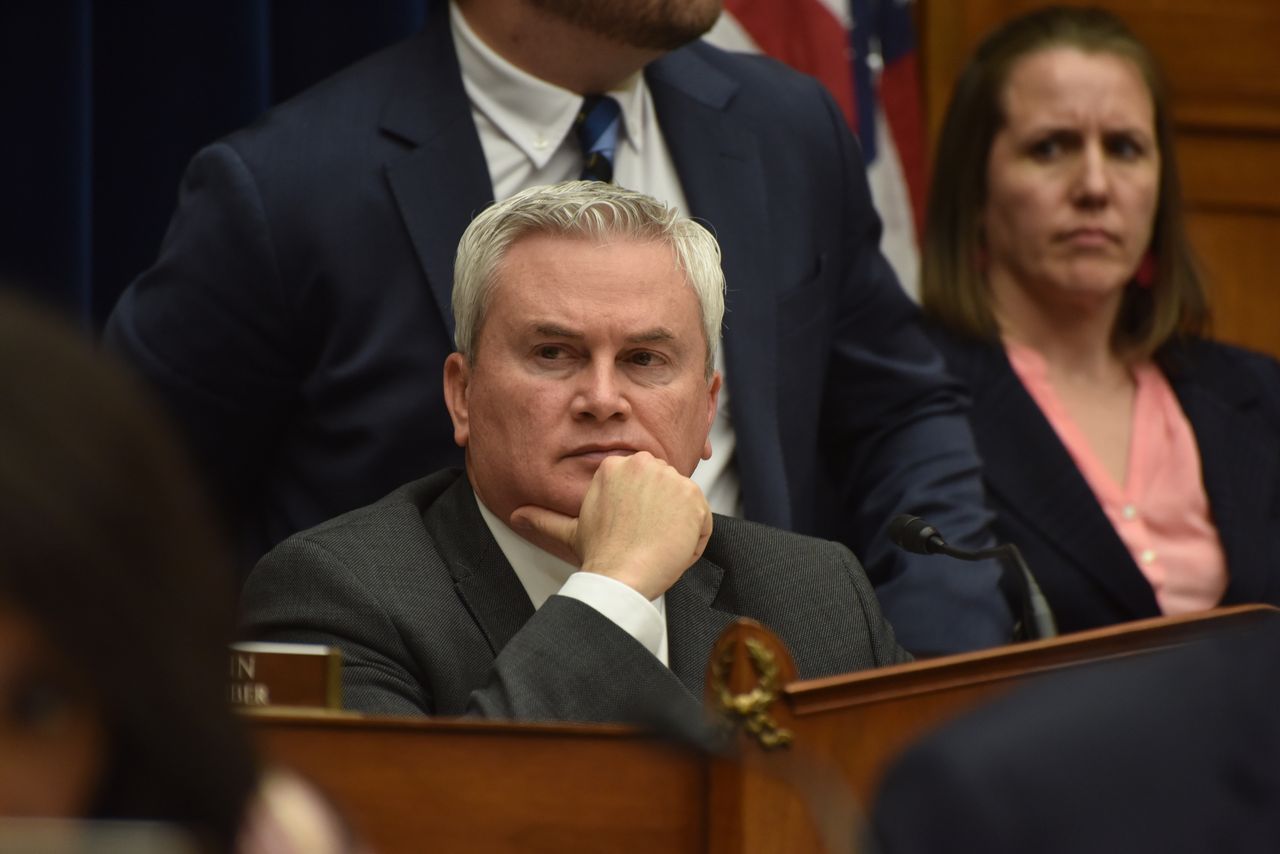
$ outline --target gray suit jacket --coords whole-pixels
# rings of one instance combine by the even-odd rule
[[[777,632],[790,648],[802,678],[836,674],[905,660],[861,567],[844,546],[719,516],[704,554],[666,594],[670,670],[620,628],[580,601],[554,596],[537,611],[485,525],[465,475],[449,469],[405,485],[382,500],[290,537],[261,560],[247,580],[243,598],[244,632],[253,639],[335,644],[344,654],[344,695],[347,708],[376,713],[458,715],[545,720],[622,721],[656,724],[697,713],[707,662],[717,635],[738,615],[754,618]]]

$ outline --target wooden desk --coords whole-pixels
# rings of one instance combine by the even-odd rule
[[[382,854],[404,851],[549,852],[592,850],[619,852],[700,852],[706,851],[709,758],[629,727],[598,725],[544,725],[404,718],[376,718],[340,713],[275,713],[268,710],[248,713],[265,754],[311,778],[338,804],[363,838]]]
[[[854,799],[869,804],[884,768],[903,748],[936,724],[1041,673],[1121,656],[1138,655],[1280,614],[1274,607],[1246,606],[1186,617],[1151,620],[1054,639],[830,678],[784,684],[768,711],[793,736],[789,747],[768,752],[743,735],[734,758],[712,757],[622,726],[550,725],[365,717],[343,713],[251,712],[250,719],[266,755],[309,776],[341,806],[364,839],[384,854],[419,850],[497,852],[581,851],[709,852],[716,854],[850,850],[855,827]]]
[[[1219,609],[1201,614],[1146,620],[1044,640],[823,679],[787,683],[772,711],[778,725],[793,732],[793,743],[821,773],[836,773],[848,783],[858,804],[871,805],[884,770],[905,747],[939,724],[1030,679],[1063,669],[1126,656],[1140,655],[1212,636],[1215,632],[1247,626],[1261,620],[1280,619],[1280,610],[1269,606],[1251,605]],[[722,784],[718,801],[725,825],[745,829],[734,854],[819,849],[809,811],[797,794],[796,773],[746,739],[741,740],[744,761],[730,782]],[[755,817],[769,815],[767,823]]]

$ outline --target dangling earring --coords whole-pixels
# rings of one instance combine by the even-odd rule
[[[1140,288],[1148,289],[1152,287],[1155,281],[1158,270],[1157,262],[1154,253],[1148,250],[1141,261],[1133,276],[1133,283]]]

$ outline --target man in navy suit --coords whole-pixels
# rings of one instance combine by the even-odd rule
[[[731,55],[694,40],[719,14],[719,0],[638,4],[623,0],[460,0],[436,4],[424,33],[355,65],[195,156],[159,260],[126,291],[109,322],[106,339],[157,384],[235,509],[248,560],[297,530],[376,499],[411,476],[460,463],[443,400],[439,367],[453,347],[449,296],[454,245],[475,212],[525,187],[579,176],[585,160],[575,125],[600,94],[612,97],[619,123],[609,159],[613,181],[657,197],[709,224],[722,245],[728,288],[720,410],[712,434],[713,456],[694,473],[715,511],[846,542],[862,557],[902,643],[914,651],[941,652],[989,646],[1007,640],[1011,618],[997,590],[997,569],[897,554],[882,531],[899,511],[925,515],[961,546],[985,542],[987,518],[962,392],[946,375],[878,248],[880,224],[871,206],[861,159],[840,113],[820,85],[765,58]]]

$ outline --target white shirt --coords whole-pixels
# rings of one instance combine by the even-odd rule
[[[475,35],[454,3],[450,4],[451,29],[466,91],[487,163],[496,200],[506,199],[524,188],[578,178],[584,159],[571,130],[583,97],[530,75],[505,60]],[[608,92],[621,106],[622,125],[614,160],[614,177],[616,184],[648,194],[689,215],[677,172],[661,132],[649,89],[640,72]],[[736,442],[729,415],[727,387],[722,383],[716,417],[710,436],[714,456],[699,463],[692,477],[705,494],[712,511],[727,515],[741,515],[741,485],[732,461]],[[724,376],[723,347],[717,351],[716,368]]]
[[[643,645],[665,665],[669,665],[664,596],[649,601],[628,585],[598,573],[585,572],[537,547],[517,534],[489,510],[477,494],[476,499],[481,515],[503,554],[512,567],[537,610],[554,594],[576,599],[590,606],[612,621]]]

